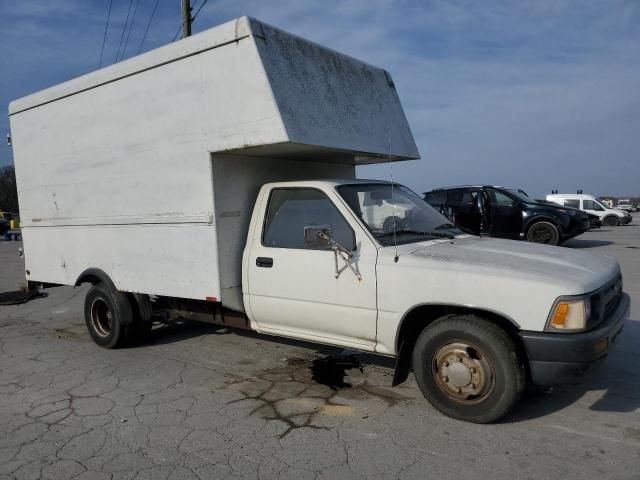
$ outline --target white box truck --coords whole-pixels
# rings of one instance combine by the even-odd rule
[[[629,313],[629,298],[623,291],[619,265],[610,258],[567,249],[464,235],[409,189],[391,182],[355,180],[355,165],[419,158],[418,152],[389,73],[246,17],[10,103],[9,107],[24,241],[26,277],[30,284],[46,286],[92,284],[85,301],[85,320],[94,342],[109,349],[123,344],[148,329],[156,312],[243,325],[259,332],[357,349],[397,358],[394,385],[404,380],[412,367],[422,393],[445,415],[473,422],[491,422],[505,415],[518,400],[527,381],[543,385],[573,381],[606,358]]]

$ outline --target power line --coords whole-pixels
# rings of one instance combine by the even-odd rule
[[[141,42],[138,51],[138,55],[141,51],[148,32],[156,11],[157,5],[158,7],[159,0],[156,0],[156,1],[151,14],[146,28]]]
[[[119,44],[116,55],[116,57],[115,61],[117,62],[124,37],[129,18],[131,10],[131,8],[133,4],[133,0],[130,0],[130,2],[125,22],[122,32]]]
[[[172,43],[175,42],[175,41],[182,30],[182,25],[180,25],[180,26],[173,37],[172,42]]]
[[[136,2],[132,18],[127,35],[125,41],[121,56],[121,60],[124,59],[130,35],[135,21],[136,15],[140,0],[136,0]]]
[[[195,22],[196,19],[198,15],[204,6],[208,1],[209,0],[204,0],[203,2],[197,10],[193,17],[192,18],[192,23]]]
[[[108,11],[107,20],[101,50],[99,62],[99,67],[100,69],[101,65],[103,57],[107,34],[110,20],[110,16],[113,0],[110,0]]]
[[[204,6],[208,1],[209,0],[204,0],[200,5],[191,19],[191,23],[193,23]],[[172,39],[172,43],[175,42],[182,29],[181,25],[178,30],[176,32]]]

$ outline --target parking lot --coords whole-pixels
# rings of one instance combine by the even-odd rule
[[[640,358],[640,226],[637,220],[629,226],[594,230],[568,242],[565,246],[615,257],[622,266],[625,288],[632,298],[631,317],[607,363],[589,383],[529,394],[512,414],[495,426],[467,424],[444,417],[424,401],[412,378],[400,387],[390,388],[394,362],[386,359],[195,323],[156,327],[147,342],[135,348],[105,351],[92,343],[86,330],[82,313],[85,288],[62,287],[49,290],[49,296],[18,306],[0,306],[0,478],[172,479],[177,478],[400,478],[404,479],[445,478],[640,478],[640,371],[636,369]],[[0,291],[16,290],[23,279],[22,260],[16,255],[20,242],[0,242]]]

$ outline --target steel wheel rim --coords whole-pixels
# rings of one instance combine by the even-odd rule
[[[432,358],[432,374],[436,384],[442,392],[458,403],[470,404],[480,403],[490,395],[495,385],[495,371],[492,364],[483,351],[468,341],[456,340],[442,345],[436,350]]]
[[[111,334],[113,327],[113,315],[109,307],[105,301],[97,297],[92,303],[90,311],[91,313],[91,321],[94,331],[101,337],[107,337]]]

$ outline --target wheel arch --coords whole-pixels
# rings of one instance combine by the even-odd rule
[[[152,308],[148,295],[139,293],[121,292],[129,298],[134,315],[135,321],[151,322]],[[89,283],[93,285],[104,284],[114,291],[119,291],[112,280],[107,273],[100,269],[91,267],[85,270],[81,273],[75,283],[75,286],[79,286],[85,283]]]
[[[504,314],[487,309],[463,305],[426,303],[413,306],[404,314],[398,326],[394,345],[396,354],[396,362],[393,385],[401,383],[407,378],[411,365],[410,360],[414,345],[421,331],[438,319],[448,315],[472,315],[480,317],[498,326],[507,333],[517,347],[524,361],[526,354],[522,340],[519,334],[520,326],[515,320]]]
[[[550,215],[546,214],[541,214],[532,217],[525,222],[523,229],[523,233],[526,237],[529,229],[536,223],[544,221],[551,223],[557,228],[560,235],[564,234],[563,233],[563,229],[559,224],[557,220]]]
[[[108,274],[106,274],[102,269],[92,267],[88,268],[81,273],[73,286],[79,286],[84,283],[89,283],[95,285],[100,283],[104,283],[114,290],[118,290]]]

